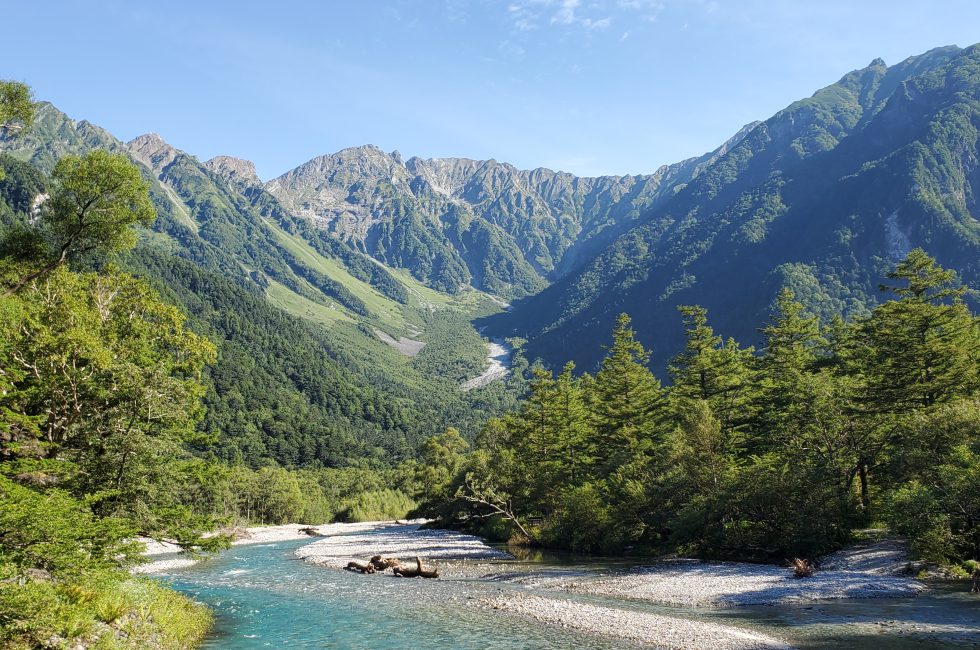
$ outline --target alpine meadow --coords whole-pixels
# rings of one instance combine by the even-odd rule
[[[622,114],[644,76],[602,48],[641,48],[658,34],[702,29],[739,11],[724,3],[516,0],[512,4],[441,2],[444,15],[393,0],[377,10],[303,7],[310,25],[253,22],[251,40],[237,40],[234,12],[200,8],[164,9],[50,8],[53,23],[124,25],[142,14],[165,16],[145,37],[180,49],[98,74],[187,75],[184,95],[160,91],[107,112],[109,128],[61,112],[98,114],[95,83],[51,79],[5,52],[0,70],[0,648],[629,648],[951,647],[980,642],[980,45],[938,47],[889,65],[879,58],[760,121],[738,122],[699,155],[623,175],[524,168],[490,158],[410,157],[372,145],[346,146],[269,177],[271,152],[302,161],[294,131],[318,147],[324,132],[375,128],[410,143],[441,133],[462,152],[521,141],[544,162],[548,142],[581,145],[582,134],[619,131],[597,107],[615,100],[575,95],[629,73]],[[140,103],[169,105],[188,149],[213,150],[221,120],[253,119],[256,162],[221,154],[204,161],[151,132],[131,137],[132,123],[158,129]],[[719,108],[693,88],[725,82],[680,57],[678,74],[702,75],[657,96],[707,126]],[[500,118],[481,133],[449,110],[469,91]],[[544,49],[584,53],[561,88]],[[380,61],[363,53],[388,38],[406,44],[404,61]],[[268,98],[254,105],[230,96],[218,115],[208,104],[233,84]],[[124,57],[97,28],[80,56]],[[797,64],[789,58],[743,72],[748,85]],[[215,46],[249,70],[242,79],[210,58]],[[435,25],[461,54],[443,67]],[[297,70],[269,76],[279,49],[293,57]],[[659,134],[682,128],[653,119],[632,128]],[[468,63],[469,49],[491,37],[503,42]],[[797,2],[766,19],[803,22]],[[302,99],[319,82],[333,94],[318,105]],[[833,4],[827,16],[859,16],[864,9]],[[391,65],[401,66],[397,88],[382,84]],[[342,46],[339,24],[366,41]],[[728,95],[733,116],[752,92]],[[937,8],[934,28],[957,21]],[[331,115],[315,131],[304,115]],[[849,53],[843,28],[834,58]]]

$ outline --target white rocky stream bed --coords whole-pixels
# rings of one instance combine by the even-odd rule
[[[460,388],[465,391],[483,387],[496,380],[505,378],[510,371],[510,362],[512,350],[502,339],[492,339],[488,345],[487,367],[482,374],[463,383]]]

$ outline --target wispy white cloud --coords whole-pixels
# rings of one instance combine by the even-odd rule
[[[603,29],[607,28],[611,25],[612,19],[611,17],[604,17],[606,18],[596,19],[584,18],[581,22],[582,26],[588,29]]]
[[[513,59],[522,59],[526,53],[524,48],[508,40],[505,40],[498,45],[498,51],[504,56]]]
[[[663,0],[594,0],[587,2],[580,0],[511,0],[506,7],[514,28],[518,32],[525,32],[548,26],[576,28],[587,30],[603,30],[613,25],[620,16],[629,20],[642,19],[653,22],[663,9]]]
[[[577,22],[576,11],[581,4],[580,0],[557,0],[557,8],[552,15],[550,21],[553,25],[556,23],[566,25],[570,25]]]
[[[616,4],[619,9],[630,12],[635,15],[637,15],[643,20],[650,22],[655,22],[660,14],[665,8],[665,2],[662,0],[616,0]]]
[[[536,28],[538,15],[527,3],[512,3],[507,7],[515,28],[519,31],[529,31]]]

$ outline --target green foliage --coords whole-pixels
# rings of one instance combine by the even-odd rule
[[[69,272],[64,263],[88,252],[108,254],[134,244],[133,225],[147,222],[154,217],[142,176],[126,159],[100,151],[79,158],[66,157],[56,166],[51,195],[45,202],[37,241],[49,240],[52,249],[3,246],[0,281],[9,288],[0,299],[0,542],[0,642],[6,647],[74,646],[83,639],[103,647],[143,647],[151,641],[161,647],[185,647],[200,640],[210,625],[210,613],[162,587],[130,579],[125,568],[137,561],[142,546],[130,540],[138,533],[170,537],[189,550],[214,550],[226,541],[220,536],[205,542],[201,537],[215,522],[178,503],[180,460],[188,456],[184,445],[197,437],[203,365],[213,360],[214,349],[206,340],[186,330],[184,314],[166,304],[143,282],[109,267],[102,274]],[[26,203],[22,185],[19,193],[5,192],[5,205]],[[11,227],[15,241],[29,235],[22,222]],[[6,181],[23,183],[30,175],[16,174]]]
[[[135,563],[140,546],[126,540],[136,532],[132,523],[122,518],[97,518],[84,502],[59,489],[36,490],[20,485],[9,478],[0,475],[0,537],[3,541],[1,551],[3,561],[25,568],[35,567],[47,571],[56,576],[77,579],[89,573]]]
[[[702,307],[682,308],[688,344],[669,366],[674,383],[663,389],[646,367],[647,351],[637,342],[628,317],[620,316],[598,374],[574,377],[570,364],[559,377],[537,368],[528,395],[516,410],[487,424],[467,458],[423,461],[419,474],[441,472],[437,487],[428,482],[429,510],[446,521],[482,530],[486,517],[508,522],[536,543],[582,551],[644,550],[759,559],[813,557],[846,543],[854,527],[868,524],[881,511],[895,531],[909,537],[917,556],[946,563],[980,554],[980,503],[976,486],[980,476],[980,389],[976,374],[980,361],[980,322],[961,301],[966,289],[920,250],[912,250],[889,277],[900,282],[894,296],[864,317],[822,328],[788,290],[780,293],[768,325],[762,329],[765,346],[759,355],[715,334]],[[447,467],[458,467],[455,478],[447,479]]]
[[[641,343],[654,346],[652,364],[659,372],[685,343],[684,331],[674,316],[676,307],[696,302],[711,313],[714,327],[746,345],[761,345],[763,336],[755,329],[785,286],[791,289],[809,312],[828,324],[836,315],[850,319],[866,315],[883,297],[874,291],[881,277],[914,246],[924,246],[948,268],[955,268],[972,287],[980,286],[980,223],[975,219],[978,184],[972,161],[978,157],[978,111],[980,107],[980,47],[940,48],[889,67],[877,64],[853,72],[813,96],[793,104],[730,143],[723,154],[698,166],[696,173],[666,199],[648,208],[637,222],[552,286],[487,321],[489,332],[519,332],[528,339],[527,353],[557,368],[571,358],[579,368],[592,370],[603,358],[598,346],[581,345],[614,327],[617,315],[627,304],[636,323],[657,323],[641,334]],[[975,308],[976,295],[964,297]]]
[[[611,507],[603,497],[601,490],[591,483],[586,483],[570,489],[561,497],[562,504],[549,519],[539,538],[543,544],[569,548],[574,551],[587,552],[611,548],[616,541],[608,535],[611,516],[610,511]]]
[[[184,317],[174,308],[162,303],[143,282],[122,274],[75,274],[61,269],[5,301],[5,317],[0,322],[4,344],[0,351],[9,384],[0,402],[3,412],[11,416],[2,422],[10,440],[23,452],[1,469],[37,483],[62,483],[78,495],[93,495],[97,513],[133,517],[145,532],[153,530],[155,504],[167,503],[169,460],[180,455],[181,444],[196,438],[195,424],[201,413],[199,402],[203,389],[199,381],[203,365],[214,358],[211,344],[184,329]]]
[[[451,497],[450,487],[463,465],[465,452],[469,446],[457,429],[450,428],[444,433],[428,439],[421,444],[419,456],[419,463],[416,467],[414,479],[419,488],[428,499],[435,502],[443,501]]]
[[[886,510],[889,524],[895,530],[911,539],[915,554],[924,559],[944,563],[980,556],[980,500],[976,488],[976,481],[980,479],[980,454],[976,449],[978,432],[974,418],[973,449],[963,446],[953,448],[947,463],[935,468],[933,481],[929,485],[913,480],[895,490],[890,497]]]
[[[408,496],[399,490],[384,489],[376,491],[361,492],[343,504],[343,509],[338,515],[338,519],[342,521],[357,522],[403,519],[418,505]]]
[[[40,204],[41,218],[36,228],[37,250],[30,257],[38,260],[38,267],[23,275],[9,280],[5,295],[11,295],[65,263],[94,252],[104,255],[132,248],[136,241],[136,234],[131,226],[149,224],[157,217],[147,193],[148,188],[139,171],[126,157],[101,150],[94,150],[83,157],[67,156],[58,162],[53,172],[50,196]],[[46,242],[48,250],[42,254],[40,242]]]
[[[84,583],[58,582],[33,578],[17,578],[11,565],[0,562],[0,646],[12,648],[71,647],[83,641],[91,647],[139,650],[150,646],[175,650],[197,646],[211,628],[213,617],[207,608],[151,580],[130,578],[114,573],[104,572],[88,576]]]
[[[61,255],[72,256],[97,249],[112,251],[131,248],[136,242],[135,231],[129,226],[150,224],[157,216],[148,196],[148,185],[136,167],[124,156],[96,149],[83,157],[68,156],[59,160],[52,174],[53,188],[50,198],[45,202],[43,218],[48,224],[56,239],[55,244]]]
[[[607,460],[607,465],[613,467],[623,464],[626,459],[644,451],[642,447],[650,440],[658,409],[661,405],[662,397],[659,383],[647,367],[649,353],[635,340],[629,316],[621,313],[613,333],[613,343],[597,374],[588,396],[594,417],[599,446],[594,453]],[[571,374],[571,368],[567,367],[566,373]]]
[[[6,135],[11,134],[17,134],[24,129],[29,129],[34,120],[36,107],[32,99],[31,89],[25,84],[13,81],[0,80],[0,134]]]

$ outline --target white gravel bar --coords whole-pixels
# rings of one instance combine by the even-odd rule
[[[315,540],[318,536],[341,535],[380,530],[390,527],[404,527],[405,523],[390,521],[376,521],[356,523],[335,523],[316,526],[310,526],[306,524],[288,524],[276,526],[263,526],[246,528],[232,543],[233,545],[264,544],[301,539]],[[149,557],[167,556],[133,567],[130,571],[135,574],[154,574],[191,566],[197,563],[200,559],[181,554],[181,548],[175,544],[154,540],[150,538],[137,538],[147,546],[143,555]],[[313,528],[317,536],[310,536],[301,529]],[[426,520],[408,522],[416,527]]]
[[[418,524],[387,527],[360,534],[335,534],[297,549],[294,555],[312,564],[334,568],[343,568],[352,560],[364,561],[375,555],[410,560],[418,557],[424,560],[467,560],[512,559],[510,555],[487,545],[482,538],[446,530],[419,530]]]
[[[791,648],[781,640],[737,627],[676,617],[611,608],[578,602],[516,594],[496,596],[477,602],[480,606],[511,613],[545,623],[592,634],[618,638],[657,648],[674,649],[708,648],[715,650],[770,648]]]
[[[911,578],[884,575],[861,571],[831,570],[817,571],[811,578],[793,578],[789,569],[777,566],[736,563],[677,562],[635,569],[624,575],[575,582],[562,586],[566,589],[597,595],[618,597],[672,605],[699,607],[721,607],[794,603],[832,599],[917,596],[925,586]]]
[[[902,575],[908,573],[907,569],[910,561],[910,552],[908,543],[902,539],[886,538],[880,540],[853,545],[823,558],[820,564],[821,569],[828,570],[836,570],[859,571],[879,575]]]

